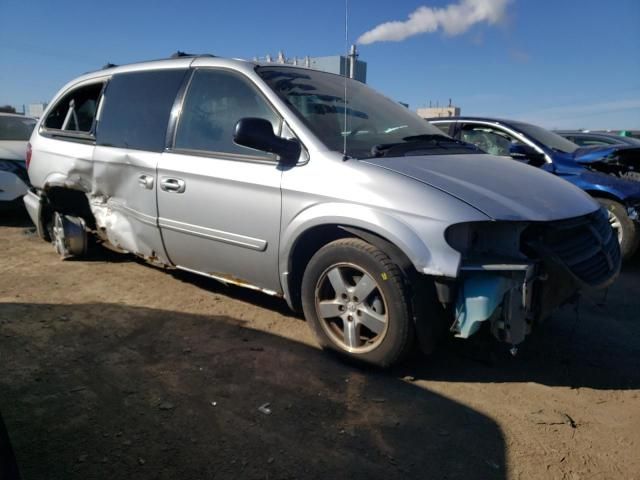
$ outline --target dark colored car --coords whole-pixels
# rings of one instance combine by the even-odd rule
[[[629,259],[636,252],[640,239],[640,181],[640,149],[622,145],[614,145],[595,147],[582,147],[549,130],[523,122],[489,118],[467,117],[448,117],[427,119],[449,136],[470,143],[491,154],[512,158],[546,170],[572,183],[590,194],[607,209],[611,225],[617,233],[624,259]]]
[[[627,145],[633,147],[640,147],[640,139],[632,137],[600,132],[588,132],[576,130],[556,130],[555,133],[582,147],[612,145]]]

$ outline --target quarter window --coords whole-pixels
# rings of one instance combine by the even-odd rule
[[[178,91],[183,82],[186,70],[169,69],[118,74],[113,77],[105,91],[101,116],[98,123],[96,143],[99,145],[160,152],[165,149],[167,128],[170,113]]]
[[[103,86],[103,82],[100,82],[78,88],[67,94],[56,104],[48,115],[44,123],[45,128],[71,132],[90,133],[93,129],[98,103]]]
[[[249,117],[264,118],[272,123],[274,132],[278,133],[280,124],[279,118],[255,87],[242,77],[229,71],[204,69],[195,71],[184,103],[175,138],[175,149],[192,150],[258,157],[273,158],[273,155],[237,145],[233,142],[233,134],[236,123],[242,118]]]

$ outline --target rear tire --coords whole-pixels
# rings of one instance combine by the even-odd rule
[[[88,237],[85,222],[83,218],[62,214],[59,212],[54,212],[52,216],[50,231],[51,240],[57,252],[60,256],[62,260],[86,256],[88,244]]]
[[[622,260],[626,261],[633,257],[638,247],[640,240],[640,230],[635,222],[629,218],[626,208],[621,204],[612,200],[601,198],[596,199],[607,211],[609,216],[609,220],[614,232],[618,237],[620,245]]]
[[[410,300],[404,276],[398,266],[393,263],[385,253],[365,241],[355,238],[346,238],[334,241],[321,248],[309,261],[303,276],[301,293],[303,311],[321,346],[357,360],[383,367],[387,367],[398,362],[410,352],[416,341],[410,306]]]

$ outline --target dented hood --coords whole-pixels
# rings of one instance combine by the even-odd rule
[[[472,206],[491,218],[497,220],[530,221],[550,221],[585,215],[598,209],[598,204],[583,191],[563,180],[545,171],[512,160],[484,154],[471,154],[469,155],[437,155],[375,158],[363,160],[363,162],[404,175],[447,193]]]
[[[640,148],[629,145],[620,144],[622,145],[595,146],[583,147],[578,149],[573,152],[573,159],[579,163],[589,163],[601,161],[614,154],[624,151],[626,155],[636,155],[640,158]]]

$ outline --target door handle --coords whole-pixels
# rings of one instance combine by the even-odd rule
[[[185,181],[181,179],[168,177],[162,177],[160,184],[160,188],[166,192],[175,193],[182,193],[185,191],[186,187]]]
[[[154,182],[154,177],[150,175],[142,174],[138,176],[138,184],[142,187],[149,190],[153,188]]]

